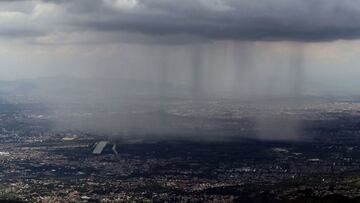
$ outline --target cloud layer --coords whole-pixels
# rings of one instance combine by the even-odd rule
[[[132,41],[139,42],[155,40],[182,42],[193,39],[216,40],[273,41],[281,40],[298,41],[328,41],[342,39],[356,39],[360,37],[360,3],[352,0],[309,0],[305,1],[291,0],[277,0],[273,1],[261,0],[184,0],[180,1],[166,0],[74,0],[8,1],[0,1],[0,23],[1,29],[0,38],[17,37],[28,37],[42,43],[55,43],[65,40],[81,41],[81,37],[73,37],[77,35],[89,36],[95,41]]]

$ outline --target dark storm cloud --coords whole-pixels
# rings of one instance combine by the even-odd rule
[[[206,1],[198,0],[167,1],[163,0],[140,0],[136,1],[126,0],[106,0],[99,4],[100,1],[66,1],[66,9],[73,17],[72,22],[83,29],[108,32],[125,32],[138,33],[151,36],[182,35],[195,36],[210,39],[266,40],[324,41],[340,39],[354,39],[360,37],[360,4],[354,1],[316,0],[299,1],[291,0],[282,0],[270,1],[260,0],[256,1],[250,0],[237,1],[233,0],[210,0]]]
[[[79,32],[94,32],[105,38],[109,36],[99,34],[106,32],[113,36],[125,34],[125,42],[129,33],[134,33],[156,39],[177,39],[170,36],[182,36],[183,41],[184,36],[215,40],[229,39],[234,40],[281,40],[304,41],[328,41],[340,39],[355,39],[360,37],[360,2],[349,0],[308,0],[304,1],[292,0],[276,0],[272,1],[260,0],[184,0],[180,1],[170,0],[48,0],[34,1],[18,0],[14,1],[0,0],[2,9],[7,4],[17,3],[17,7],[22,2],[28,6],[30,10],[35,10],[35,4],[48,3],[56,5],[59,10],[57,18],[51,18],[51,12],[46,16],[42,16],[31,22],[51,34],[54,30],[58,33]],[[116,36],[114,39],[119,40]]]

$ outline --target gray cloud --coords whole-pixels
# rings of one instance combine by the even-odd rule
[[[309,0],[305,1],[287,0],[278,0],[272,1],[260,0],[256,1],[250,0],[239,1],[235,0],[187,0],[177,1],[155,0],[72,0],[12,1],[0,1],[1,7],[15,9],[11,5],[16,4],[17,9],[21,3],[23,13],[34,11],[37,4],[48,3],[56,5],[58,11],[56,19],[51,17],[51,12],[43,16],[39,16],[36,20],[31,22],[48,34],[66,32],[93,32],[97,34],[98,38],[111,36],[104,33],[114,33],[112,36],[121,35],[126,37],[115,37],[116,40],[135,41],[133,36],[128,39],[130,33],[146,36],[150,39],[162,40],[166,42],[178,40],[176,36],[181,36],[181,42],[185,41],[184,36],[193,39],[228,40],[267,41],[276,40],[303,41],[328,41],[340,39],[355,39],[360,37],[360,3],[349,0],[340,1],[336,0]],[[2,33],[11,33],[12,31],[7,31],[3,29]],[[34,30],[33,32],[29,31],[30,36],[38,31]],[[23,25],[19,22],[19,31]]]
[[[0,36],[4,38],[24,38],[35,37],[47,35],[45,34],[47,33],[40,30],[32,29],[25,29],[19,28],[17,29],[8,29],[0,30]]]
[[[129,1],[105,1],[101,4],[90,1],[85,1],[68,2],[66,8],[73,16],[74,25],[85,29],[108,32],[118,32],[116,31],[139,33],[152,36],[185,35],[200,37],[208,39],[261,40],[283,40],[306,41],[327,41],[341,39],[354,39],[360,37],[360,4],[352,1],[319,0],[299,1],[292,0],[260,1],[211,0],[207,1],[197,0],[170,1],[156,0],[146,0]]]

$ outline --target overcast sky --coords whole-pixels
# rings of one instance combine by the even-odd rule
[[[88,37],[93,36],[92,42],[104,43],[118,41],[128,41],[141,42],[142,37],[151,37],[162,41],[166,38],[173,39],[176,43],[180,43],[181,34],[184,41],[194,38],[220,40],[224,39],[245,40],[283,40],[306,41],[325,41],[343,39],[357,39],[360,34],[360,3],[352,0],[308,0],[304,1],[288,0],[277,0],[273,1],[261,0],[184,0],[180,1],[168,0],[47,0],[41,1],[19,0],[1,0],[1,35],[3,39],[21,38],[36,43],[52,44],[61,43],[89,43],[88,38],[84,39],[81,35]],[[174,38],[176,35],[179,39]]]
[[[222,78],[221,86],[226,87],[231,86],[229,77],[233,76],[234,70],[228,70],[227,66],[233,66],[238,59],[243,66],[252,66],[257,75],[265,75],[256,78],[282,78],[287,76],[270,74],[278,67],[289,66],[293,63],[301,63],[301,74],[305,75],[308,81],[317,82],[330,88],[352,89],[360,78],[359,58],[360,34],[360,3],[352,0],[272,0],[98,0],[45,0],[41,1],[21,0],[0,0],[0,79],[34,78],[44,76],[64,75],[90,77],[94,76],[159,80],[162,71],[170,74],[168,68],[163,69],[159,66],[171,67],[179,82],[187,83],[190,75],[179,70],[188,68],[196,62],[190,60],[195,56],[202,59],[201,65],[209,67],[206,74]]]

